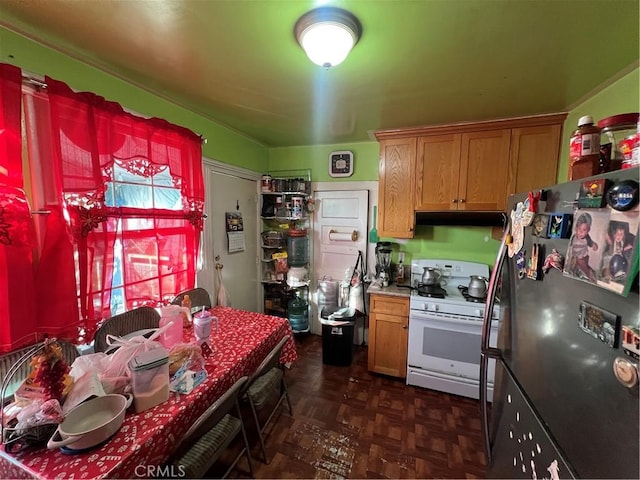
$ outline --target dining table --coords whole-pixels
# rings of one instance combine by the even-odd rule
[[[169,400],[139,413],[130,408],[119,431],[104,443],[87,451],[70,451],[64,448],[48,449],[46,445],[34,446],[16,453],[8,453],[4,446],[0,447],[0,478],[78,479],[109,478],[148,478],[166,475],[166,463],[188,429],[200,415],[241,377],[251,375],[282,338],[290,336],[281,353],[281,364],[290,365],[296,361],[297,355],[292,329],[287,319],[279,317],[222,306],[215,306],[209,310],[219,322],[213,322],[209,343],[212,351],[205,359],[206,379],[188,394],[171,393]],[[194,342],[195,338],[192,327],[184,329],[184,342]]]

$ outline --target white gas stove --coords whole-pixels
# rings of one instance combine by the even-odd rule
[[[410,310],[428,311],[445,315],[464,316],[481,322],[484,314],[485,298],[476,298],[467,294],[468,281],[472,275],[489,278],[490,271],[487,265],[478,263],[459,261],[435,259],[422,259],[411,261],[411,281],[412,291],[410,299]],[[439,286],[425,286],[421,284],[424,269],[429,267],[439,269],[442,276]],[[495,306],[493,318],[498,319],[499,307]]]
[[[479,399],[480,355],[482,325],[486,299],[470,297],[466,291],[471,275],[489,278],[489,266],[470,262],[436,259],[413,260],[411,267],[411,281],[412,291],[410,299],[407,384]],[[441,277],[439,285],[422,286],[422,276],[426,266],[439,270]],[[493,314],[491,339],[496,339],[499,322],[499,306],[495,306]],[[495,365],[491,360],[488,373],[488,398],[491,402]]]

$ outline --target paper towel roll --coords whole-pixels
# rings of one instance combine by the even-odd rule
[[[357,241],[357,232],[355,229],[353,232],[349,233],[340,233],[333,230],[329,232],[329,239],[333,241],[349,241],[353,242]]]

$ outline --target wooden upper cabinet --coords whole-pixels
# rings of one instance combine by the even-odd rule
[[[464,211],[505,211],[508,194],[538,189],[556,182],[562,126],[567,114],[561,113],[472,123],[465,123],[376,131],[376,137],[380,143],[379,200],[380,209],[378,227],[381,236],[412,238],[416,211],[429,212]]]
[[[513,169],[509,157],[510,137],[511,129],[502,129],[494,130],[463,133],[462,138],[460,166],[460,179],[457,198],[456,198],[458,210],[473,211],[500,211],[505,209],[508,190],[508,177],[513,178]]]
[[[510,129],[495,130],[425,136],[418,138],[418,147],[416,167],[416,211],[444,211],[451,210],[478,211],[496,211],[504,209],[508,188],[508,178],[513,178],[513,169],[509,161]]]
[[[557,183],[557,170],[562,128],[561,124],[515,128],[511,132],[511,157],[516,169],[514,187],[509,193],[520,193],[549,186]]]
[[[378,217],[377,227],[379,236],[401,238],[414,238],[414,206],[416,142],[416,138],[383,139],[380,143]]]
[[[436,211],[457,210],[457,203],[452,201],[458,197],[458,189],[460,174],[460,164],[461,134],[450,134],[446,135],[437,135],[418,137],[416,172],[416,198],[415,211]]]

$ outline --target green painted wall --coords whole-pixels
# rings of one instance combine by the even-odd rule
[[[258,172],[267,170],[268,150],[258,143],[197,114],[176,105],[144,90],[58,52],[0,27],[0,62],[16,65],[29,73],[48,76],[67,83],[72,89],[94,92],[129,109],[142,115],[163,118],[170,122],[190,129],[206,138],[208,143],[203,144],[203,155],[209,158]]]
[[[293,169],[311,169],[311,181],[317,182],[336,181],[378,181],[379,145],[377,141],[351,144],[340,144],[297,147],[275,148],[270,149],[269,158],[269,167],[271,171]],[[339,150],[348,150],[354,152],[354,172],[351,177],[341,178],[333,178],[328,175],[328,158],[330,153]]]
[[[569,165],[569,139],[571,134],[577,127],[578,119],[585,115],[591,115],[595,122],[607,117],[618,114],[636,112],[640,112],[640,68],[636,68],[607,87],[570,110],[564,124],[562,145],[558,173],[558,182],[568,181]]]

